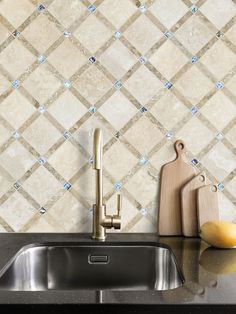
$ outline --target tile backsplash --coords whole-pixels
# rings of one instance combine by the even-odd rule
[[[205,170],[209,180],[219,185],[220,213],[222,219],[236,222],[236,25],[235,21],[236,6],[233,0],[142,0],[47,0],[40,2],[36,0],[0,0],[0,232],[82,232],[91,230],[92,206],[94,202],[94,172],[92,168],[92,150],[93,132],[96,127],[102,127],[104,134],[104,193],[108,213],[115,211],[116,192],[123,195],[122,232],[151,232],[156,231],[158,185],[161,165],[174,158],[173,142],[177,139],[183,139],[187,145],[186,160],[199,170]]]

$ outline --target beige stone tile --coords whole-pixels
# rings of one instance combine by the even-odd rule
[[[86,162],[86,158],[82,154],[70,141],[66,141],[49,157],[48,161],[59,174],[61,174],[65,179],[69,181]]]
[[[0,146],[5,143],[10,136],[11,136],[11,132],[4,127],[4,126],[0,124],[0,135],[1,133],[0,140]]]
[[[201,12],[218,28],[220,29],[221,28],[233,17],[236,12],[235,4],[234,4],[232,0],[223,0],[225,1],[219,0],[207,0],[200,8]]]
[[[160,71],[163,76],[169,80],[182,68],[184,64],[188,63],[188,58],[183,54],[177,46],[176,46],[170,41],[166,41],[151,57],[149,61]]]
[[[213,87],[214,89],[214,84],[203,74],[194,66],[182,75],[180,79],[176,82],[175,86],[186,98],[189,101],[194,105],[196,105]]]
[[[61,33],[54,24],[54,23],[49,21],[47,17],[43,14],[40,14],[22,33],[25,38],[41,53],[45,52],[59,37]]]
[[[220,220],[225,221],[227,221],[235,223],[236,221],[236,208],[232,202],[222,193],[219,193],[218,197],[219,199],[219,208]]]
[[[58,47],[49,55],[48,60],[65,78],[69,78],[83,65],[84,65],[87,60],[87,59],[79,50],[70,40],[64,40],[60,46]]]
[[[46,220],[45,215],[44,217],[40,217],[34,224],[27,229],[27,232],[34,233],[39,233],[44,232],[46,233],[59,232],[59,225],[57,229],[55,229],[55,227]]]
[[[23,47],[23,45],[17,40],[19,39],[16,39],[13,41],[1,52],[0,57],[0,63],[12,76],[16,78],[21,74],[25,72],[29,67],[36,59],[27,49]]]
[[[44,117],[42,115],[37,119],[23,132],[23,136],[39,153],[43,155],[44,154],[50,149],[53,144],[55,144],[58,139],[62,136],[60,132]]]
[[[206,168],[216,177],[218,181],[222,181],[227,177],[229,173],[235,169],[236,165],[236,157],[223,143],[219,142],[205,155],[201,161]]]
[[[0,72],[0,82],[1,80],[0,89],[0,95],[4,92],[5,92],[6,89],[10,87],[10,83]]]
[[[169,162],[174,160],[176,158],[176,154],[175,152],[173,143],[168,141],[168,142],[163,145],[152,157],[150,160],[151,164],[158,170],[159,173],[161,171],[161,167],[165,164]]]
[[[87,108],[69,91],[65,91],[49,108],[48,110],[54,117],[65,129],[69,129],[71,127],[87,112]]]
[[[163,35],[163,34],[145,15],[141,15],[138,19],[136,19],[134,23],[131,24],[129,28],[125,31],[124,36],[128,39],[131,44],[143,54],[145,54]]]
[[[93,154],[93,134],[95,129],[97,128],[101,128],[103,132],[103,143],[105,146],[108,142],[113,136],[113,135],[103,122],[98,116],[94,115],[93,115],[73,134],[73,136],[77,142],[85,148],[88,153]]]
[[[23,176],[28,169],[36,162],[36,160],[31,153],[30,153],[17,141],[15,141],[1,154],[0,158],[0,162],[3,167],[8,171],[13,178],[18,179]]]
[[[151,109],[150,111],[155,117],[167,130],[171,130],[171,128],[184,118],[184,117],[189,111],[187,107],[170,91],[167,91],[165,95],[159,100],[157,102]]]
[[[228,39],[236,46],[236,24],[233,24],[233,25],[225,34]]]
[[[127,175],[132,168],[137,162],[138,161],[136,157],[131,153],[128,150],[122,143],[118,141],[105,153],[104,158],[104,167],[112,176],[115,180],[117,182],[121,179],[126,175]]]
[[[155,95],[163,88],[163,85],[159,79],[150,71],[144,66],[141,66],[125,83],[124,85],[139,102],[143,105],[144,105]]]
[[[77,29],[74,33],[74,35],[91,53],[95,53],[111,36],[112,34],[111,30],[106,27],[100,20],[93,15],[90,15]]]
[[[130,1],[122,0],[105,0],[99,7],[99,11],[118,29],[134,14],[137,9]]]
[[[202,56],[201,61],[213,74],[218,79],[220,79],[228,73],[233,67],[236,62],[236,55],[220,40],[219,40]]]
[[[5,228],[4,230],[4,227],[0,225],[0,233],[6,233],[7,232]]]
[[[6,119],[15,129],[18,129],[35,111],[35,110],[34,106],[17,90],[13,92],[1,103],[0,110],[0,115]]]
[[[141,219],[128,231],[130,232],[134,232],[134,233],[138,232],[145,233],[149,233],[151,232],[156,233],[157,231],[157,227],[149,220],[145,217],[141,217]]]
[[[17,27],[21,25],[29,15],[33,12],[35,8],[31,2],[27,0],[22,0],[18,1],[12,0],[3,0],[1,1],[0,2],[0,12],[4,17],[8,19],[11,24],[15,27]]]
[[[235,97],[236,97],[236,87],[235,89],[236,83],[236,75],[234,75],[232,79],[231,77],[231,81],[230,79],[229,81],[226,85],[226,86]]]
[[[23,187],[42,207],[47,201],[49,201],[61,188],[62,190],[62,186],[57,180],[45,167],[41,166],[24,182]]]
[[[215,134],[202,123],[198,118],[194,117],[193,117],[181,128],[179,132],[177,132],[176,137],[185,141],[186,143],[186,148],[192,152],[193,154],[197,154],[201,152],[206,146],[214,137]]]
[[[5,171],[2,170],[2,167],[0,167],[0,197],[2,197],[11,187],[14,183],[14,179],[9,176],[6,175]]]
[[[28,91],[38,102],[42,104],[43,103],[47,100],[58,90],[61,85],[60,81],[50,72],[48,66],[45,64],[38,66],[38,68],[24,81],[23,85]]]
[[[116,130],[120,130],[137,112],[137,108],[119,91],[116,91],[99,109],[99,111],[105,118]]]
[[[86,7],[81,1],[73,0],[67,0],[65,6],[65,1],[63,0],[57,0],[52,2],[48,9],[52,14],[63,26],[68,27],[73,23],[81,18],[81,17],[86,11]]]
[[[80,176],[73,186],[86,201],[90,203],[91,207],[95,202],[95,179],[96,173],[95,171],[91,166],[84,174]],[[113,189],[111,182],[107,180],[105,176],[103,178],[103,195],[105,195]]]
[[[232,177],[234,178],[226,185],[226,189],[235,197],[236,197],[236,177]]]
[[[4,25],[0,24],[0,44],[1,44],[7,39],[10,34],[10,33],[6,27]]]
[[[119,41],[115,41],[100,57],[99,59],[102,64],[118,79],[119,79],[139,60]]]
[[[157,126],[144,116],[135,123],[124,135],[128,142],[132,144],[139,152],[145,156],[149,153],[149,152],[156,144],[162,140],[164,136]]]
[[[175,33],[176,38],[180,41],[187,50],[193,54],[195,54],[206,44],[207,44],[214,35],[214,34],[207,26],[199,16],[195,15],[194,15],[186,21]]]
[[[226,97],[222,91],[218,91],[213,97],[211,97],[201,110],[201,112],[218,130],[222,130],[232,119],[236,117],[236,108],[234,104],[232,103],[228,97]]]
[[[231,142],[232,146],[233,144],[236,148],[236,124],[234,127],[230,129],[230,131],[226,134],[226,138]]]
[[[84,207],[84,205],[79,202],[68,190],[59,200],[59,201],[55,203],[53,207],[49,210],[49,215],[52,216],[55,221],[58,225],[61,225],[66,232],[78,232],[79,230],[79,226],[81,222],[87,215],[87,211],[88,209]]]
[[[96,103],[112,86],[112,84],[103,73],[94,66],[90,66],[85,72],[83,72],[75,83],[75,87],[78,88],[79,93],[84,97],[92,104]]]
[[[14,231],[19,231],[24,225],[36,212],[33,206],[27,202],[27,201],[20,193],[16,192],[2,204],[0,208],[0,216],[12,227]]]
[[[151,13],[158,18],[159,21],[165,26],[169,29],[181,18],[187,13],[188,9],[188,7],[180,0],[173,0],[169,1],[168,6],[165,0],[156,0],[150,8]]]

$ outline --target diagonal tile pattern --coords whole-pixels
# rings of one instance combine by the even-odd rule
[[[1,0],[0,5],[0,221],[0,232],[53,232],[57,231],[74,232],[91,230],[91,208],[94,201],[94,173],[92,169],[92,144],[93,132],[96,127],[102,127],[104,132],[104,197],[110,210],[114,207],[116,193],[120,190],[123,195],[122,232],[151,232],[156,230],[157,201],[159,174],[162,165],[174,158],[173,142],[179,137],[186,141],[188,150],[186,156],[189,162],[194,158],[198,160],[197,169],[205,171],[212,182],[221,183],[221,217],[235,222],[236,198],[235,180],[236,170],[236,56],[235,17],[236,9],[234,0],[149,0],[141,2],[134,0],[46,0],[41,2],[33,0]]]

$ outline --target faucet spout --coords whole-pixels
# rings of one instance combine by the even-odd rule
[[[98,128],[94,130],[94,139],[93,154],[94,156],[93,167],[95,170],[99,170],[102,169],[102,155],[103,145],[102,130]]]

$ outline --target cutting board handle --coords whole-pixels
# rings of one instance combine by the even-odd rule
[[[185,145],[184,141],[180,140],[178,140],[174,143],[174,147],[177,155],[177,160],[185,151]]]

